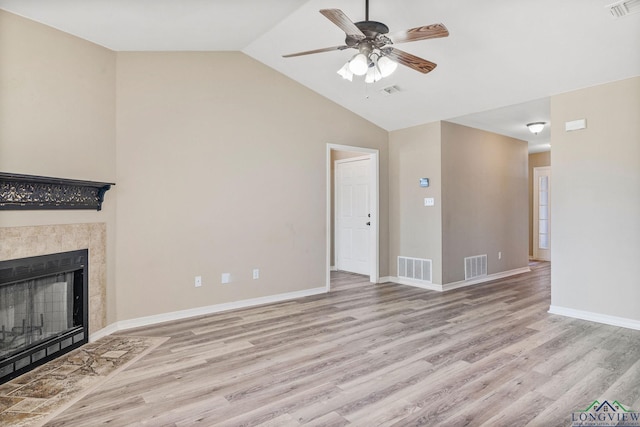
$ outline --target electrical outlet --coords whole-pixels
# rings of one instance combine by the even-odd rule
[[[221,283],[224,284],[230,283],[230,273],[222,273],[221,278]]]
[[[195,276],[195,282],[194,280],[195,287],[201,287],[202,285],[202,277],[200,276]]]
[[[259,269],[255,268],[257,269],[253,269],[253,279],[259,279]]]

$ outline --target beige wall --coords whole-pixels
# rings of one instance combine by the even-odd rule
[[[117,60],[117,125],[118,211],[117,216],[118,318],[123,320],[161,313],[325,286],[326,226],[326,143],[375,148],[380,150],[380,182],[386,182],[388,133],[241,53],[119,53]],[[388,220],[381,216],[381,258],[386,260]],[[231,273],[232,284],[220,285],[220,274]],[[381,185],[381,207],[388,204],[386,185]],[[204,286],[195,289],[193,282],[196,275],[202,275]],[[260,268],[260,280],[251,280],[252,268]],[[386,274],[387,265],[380,265],[381,276]]]
[[[464,257],[488,254],[488,275],[528,266],[527,245],[528,238],[527,229],[528,206],[527,191],[527,142],[447,122],[442,122],[442,217],[443,285],[464,280]],[[498,251],[502,252],[502,258],[498,259]]]
[[[552,199],[553,237],[552,255],[552,305],[560,307],[602,314],[640,321],[640,283],[637,266],[640,253],[640,77],[629,79],[551,97],[553,186]],[[585,118],[587,129],[565,133],[565,122]]]
[[[444,285],[464,280],[464,257],[488,254],[488,274],[513,270],[527,266],[527,146],[526,142],[446,122],[438,122],[389,133],[389,164],[390,270],[395,273],[397,255],[433,259],[433,283]],[[420,188],[418,182],[421,177],[430,177],[430,188]],[[435,207],[424,207],[424,197],[434,197]],[[498,251],[502,251],[502,259],[498,259]]]
[[[0,82],[1,86],[0,109],[1,118],[0,135],[0,168],[4,171],[102,181],[115,179],[115,56],[113,52],[88,42],[34,22],[0,10]]]
[[[534,202],[533,198],[534,176],[534,168],[541,167],[550,166],[550,150],[545,152],[535,153],[529,154],[528,159],[528,176],[529,198],[529,256],[533,257],[533,214]]]
[[[502,179],[484,175],[492,168],[467,171],[460,166],[470,159],[488,161],[468,143],[483,138],[442,123],[442,149],[439,123],[388,133],[240,53],[116,53],[0,10],[0,171],[114,182],[118,185],[107,192],[102,211],[0,211],[0,227],[16,229],[53,224],[106,224],[107,256],[106,323],[171,311],[322,286],[324,282],[326,143],[361,146],[380,149],[381,277],[395,272],[396,255],[434,258],[434,283],[457,281],[462,273],[459,248],[488,252],[491,271],[520,267],[520,244],[527,227],[507,221],[495,230],[495,220],[508,212],[494,193],[472,203],[456,198],[446,203],[441,198],[471,175],[469,186],[511,191],[510,185],[522,185],[522,164],[498,171]],[[554,186],[553,201],[554,232],[552,305],[640,320],[637,308],[640,292],[634,267],[640,254],[640,145],[640,77],[552,97]],[[443,242],[456,221],[464,226],[491,228],[482,239],[488,247],[458,242],[461,232]],[[565,134],[564,121],[586,117],[589,128]],[[440,251],[453,266],[450,274],[443,278]],[[514,195],[510,207],[519,211],[529,203]],[[432,179],[429,190],[418,188],[417,179],[426,175]],[[436,208],[427,209],[422,206],[423,197],[436,197]],[[218,284],[221,272],[232,273],[231,285]],[[517,154],[490,149],[495,160]],[[251,268],[261,268],[261,280],[250,280]],[[193,288],[194,275],[203,275],[204,286]],[[473,213],[463,221],[452,209]],[[503,265],[496,262],[497,250],[504,252]]]
[[[115,54],[111,51],[61,32],[0,10],[0,171],[7,172],[112,182],[116,179],[115,154]],[[107,246],[107,323],[115,322],[115,220],[117,187],[113,187],[106,195],[102,211],[0,211],[0,227],[23,227],[26,242],[32,234],[32,225],[105,223]],[[3,248],[3,253],[17,253],[12,249]],[[33,255],[39,254],[39,248],[34,248]],[[0,245],[12,244],[5,240]]]
[[[391,273],[397,276],[397,256],[432,259],[432,283],[442,284],[442,227],[441,134],[440,121],[428,124],[391,132],[389,138],[389,264]],[[424,177],[430,178],[430,186],[426,188],[419,187],[419,179]],[[434,197],[435,207],[424,207],[424,197]]]
[[[114,182],[118,184],[107,193],[102,211],[42,211],[0,212],[0,227],[30,230],[39,225],[106,223],[107,248],[107,323],[202,306],[325,286],[326,144],[332,143],[380,149],[381,206],[387,206],[387,132],[240,53],[117,53],[0,10],[0,171]],[[387,274],[388,220],[384,209],[381,215],[381,274]],[[218,282],[223,271],[232,274],[232,283],[224,286]],[[194,275],[203,275],[204,285],[196,289],[193,285]],[[250,280],[252,268],[261,268],[261,279]]]

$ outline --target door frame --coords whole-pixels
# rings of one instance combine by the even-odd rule
[[[379,279],[379,165],[379,151],[375,149],[335,144],[328,143],[326,147],[326,259],[325,266],[326,278],[325,282],[327,293],[330,289],[331,251],[333,237],[331,231],[332,203],[331,203],[334,190],[331,184],[332,172],[332,164],[331,157],[332,151],[345,151],[361,153],[370,157],[370,183],[369,187],[370,195],[371,223],[370,255],[369,280],[373,283],[378,283]]]
[[[551,174],[552,173],[551,166],[533,167],[533,236],[533,240],[532,244],[533,248],[533,258],[536,260],[543,260],[550,261],[552,235],[551,234],[551,225],[552,221],[551,214],[551,195],[552,191]],[[540,256],[539,241],[539,177],[541,173],[546,175],[549,177],[548,188],[548,203],[549,209],[548,216],[548,223],[549,247],[547,250],[549,256],[541,258]]]

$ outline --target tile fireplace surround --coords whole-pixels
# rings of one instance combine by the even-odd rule
[[[0,261],[89,248],[89,334],[94,333],[106,327],[106,223],[88,223],[86,224],[51,225],[40,226],[0,227]]]

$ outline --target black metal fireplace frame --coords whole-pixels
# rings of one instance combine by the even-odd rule
[[[82,325],[68,330],[43,342],[38,343],[0,361],[0,384],[23,374],[41,365],[73,350],[88,342],[88,279],[89,275],[88,264],[88,249],[72,251],[5,261],[0,261],[0,286],[8,285],[55,274],[72,272],[81,276],[82,284]]]

